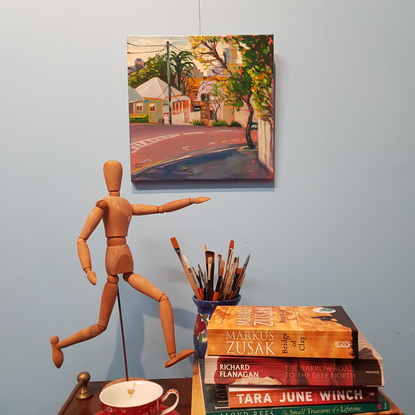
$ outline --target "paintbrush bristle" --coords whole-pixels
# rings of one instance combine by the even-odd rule
[[[176,238],[175,237],[171,237],[173,238],[170,238],[172,244],[175,250],[179,249],[179,245]]]

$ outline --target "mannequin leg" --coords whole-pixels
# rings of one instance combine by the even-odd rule
[[[170,360],[165,363],[165,367],[168,367],[189,356],[194,353],[194,349],[185,349],[176,356],[176,350],[174,326],[174,320],[172,307],[168,296],[165,294],[154,285],[142,276],[135,273],[124,274],[124,278],[132,287],[138,291],[159,302],[160,319],[168,355]]]
[[[101,299],[100,309],[98,323],[85,328],[61,341],[59,340],[58,336],[51,337],[50,341],[52,348],[52,359],[56,367],[61,367],[64,359],[63,353],[61,349],[77,343],[83,342],[93,338],[99,335],[106,330],[116,299],[118,290],[118,276],[108,276],[107,281],[104,287]]]

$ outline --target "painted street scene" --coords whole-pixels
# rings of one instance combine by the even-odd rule
[[[131,171],[132,182],[162,180],[271,180],[274,176],[274,86],[273,39],[271,35],[231,36],[129,36],[127,41]]]

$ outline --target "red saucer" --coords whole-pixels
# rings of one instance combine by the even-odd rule
[[[172,411],[166,413],[165,415],[179,415],[179,414],[176,410],[172,410]],[[161,405],[160,406],[160,411],[161,411],[167,408],[167,406]],[[101,411],[95,414],[96,415],[105,415],[105,412],[103,411]]]

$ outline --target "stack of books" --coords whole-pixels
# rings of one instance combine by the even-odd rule
[[[342,307],[338,306],[323,307],[267,306],[217,306],[209,322],[207,332],[208,340],[207,353],[204,359],[197,359],[194,366],[192,415],[273,415],[356,414],[399,415],[403,413],[381,390],[384,385],[383,362],[379,354],[358,329]]]

